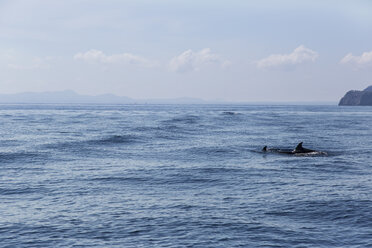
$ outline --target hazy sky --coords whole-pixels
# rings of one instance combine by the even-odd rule
[[[372,1],[366,0],[343,1],[339,0],[283,1],[271,0],[242,1],[144,0],[0,0],[0,93],[55,91],[70,89],[82,94],[97,94],[108,93],[135,98],[160,98],[193,97],[210,100],[221,99],[232,101],[337,101],[348,89],[363,89],[372,83]]]

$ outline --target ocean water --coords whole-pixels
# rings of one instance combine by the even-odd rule
[[[372,247],[372,107],[212,105],[0,105],[0,247],[261,247]],[[294,148],[302,140],[305,147],[320,150],[329,154],[320,156],[295,156],[261,152],[263,145],[286,149]]]

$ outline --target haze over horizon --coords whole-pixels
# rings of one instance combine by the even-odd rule
[[[80,94],[88,95],[113,94],[137,99],[178,98],[187,97],[208,100],[221,99],[225,101],[248,102],[315,101],[337,102],[349,89],[363,89],[372,83],[372,2],[366,0],[348,1],[280,1],[266,0],[217,2],[213,1],[178,1],[162,0],[154,2],[147,1],[89,0],[46,1],[38,0],[5,0],[0,2],[0,94],[72,90]]]

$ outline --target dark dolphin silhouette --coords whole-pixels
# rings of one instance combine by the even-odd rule
[[[319,155],[321,154],[326,155],[327,153],[310,149],[305,148],[302,146],[303,142],[300,142],[296,147],[294,150],[287,149],[269,148],[266,146],[263,147],[262,152],[272,152],[277,153],[294,155],[299,154],[299,155],[304,154],[310,154]]]
[[[302,146],[303,142],[300,142],[296,147],[294,151],[294,153],[308,153],[317,152],[317,151],[305,148]]]

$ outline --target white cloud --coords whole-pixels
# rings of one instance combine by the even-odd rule
[[[307,62],[313,62],[319,57],[318,53],[302,45],[298,47],[291,53],[289,54],[274,54],[269,56],[269,57],[262,59],[257,62],[257,67],[262,68],[269,68],[285,66],[292,66],[300,64]]]
[[[129,53],[115,54],[111,55],[107,55],[103,52],[98,50],[93,49],[83,53],[78,53],[74,55],[74,59],[78,60],[82,60],[88,62],[92,62],[108,64],[124,63],[129,64],[135,65],[143,67],[153,67],[157,65],[158,63],[154,61],[135,55]]]
[[[230,66],[231,62],[227,60],[222,59],[219,55],[211,53],[211,51],[208,47],[197,52],[191,51],[193,50],[188,50],[170,60],[169,66],[172,71],[181,72],[185,72],[196,71],[200,70],[204,66],[213,64],[218,65],[224,68]]]
[[[361,56],[353,56],[352,53],[347,54],[340,62],[342,64],[349,64],[358,67],[368,66],[372,65],[372,51],[368,52],[364,52]]]

